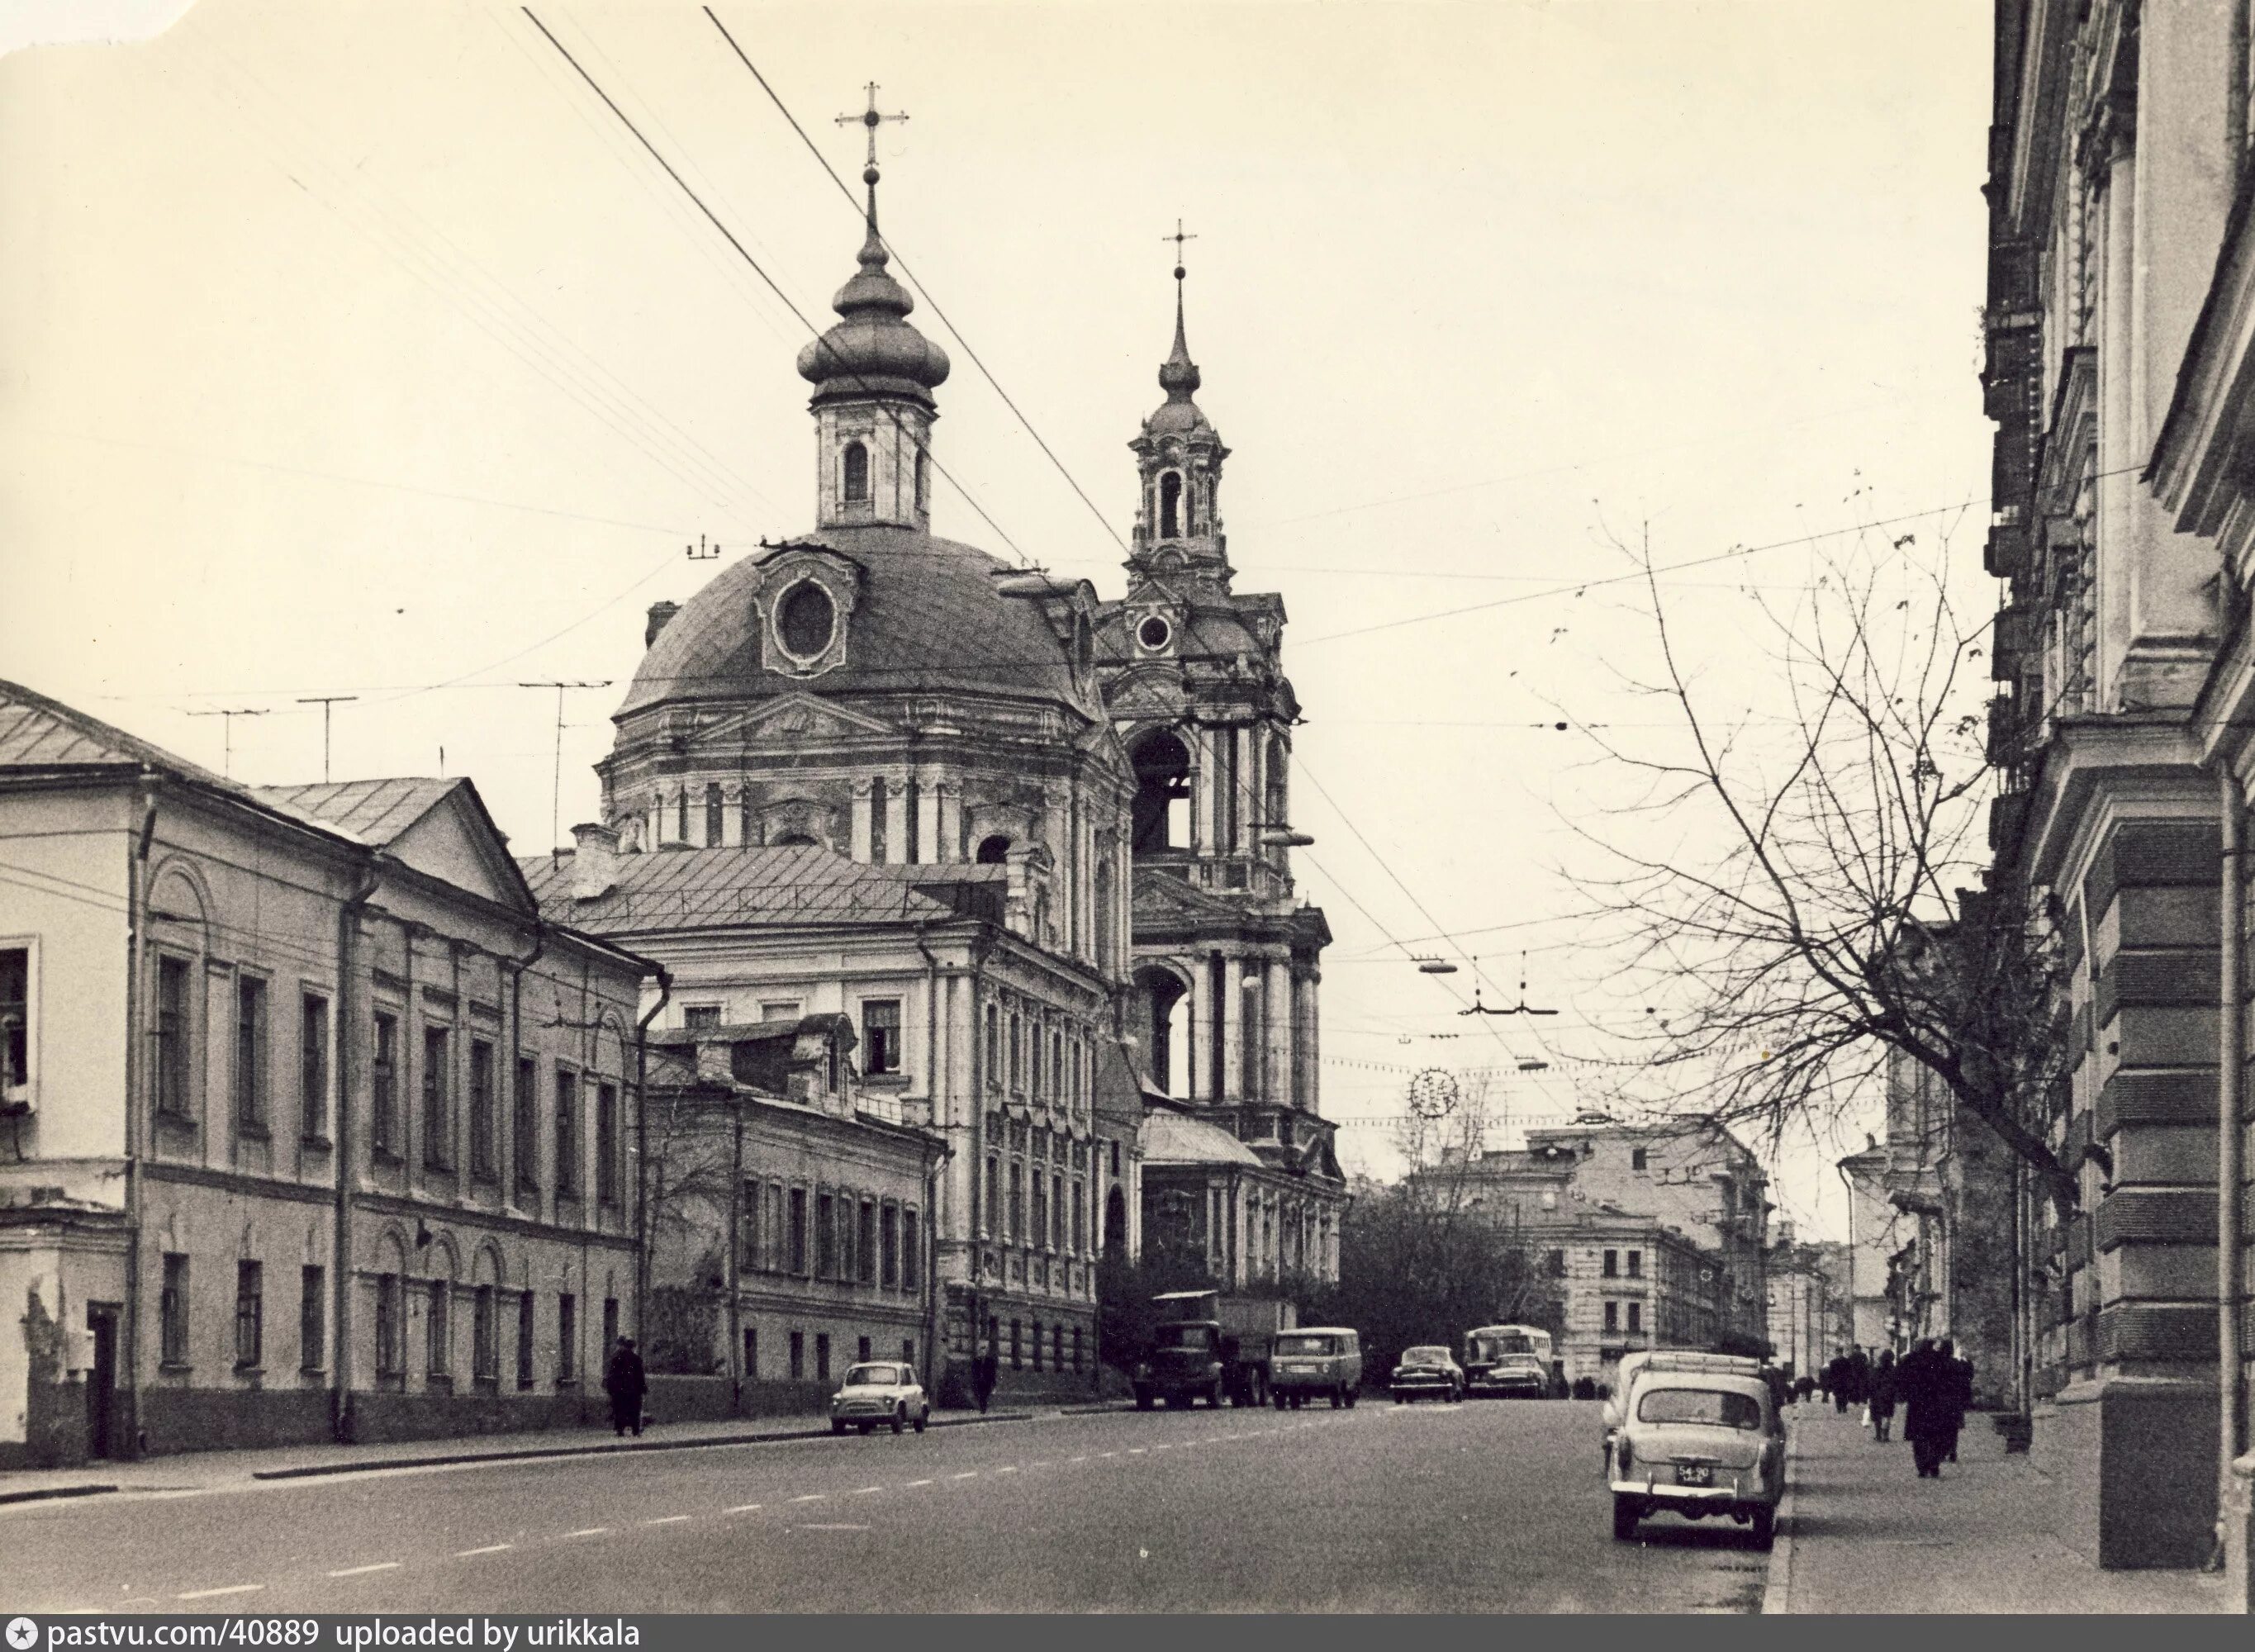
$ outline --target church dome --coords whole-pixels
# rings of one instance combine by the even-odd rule
[[[1177,317],[1171,354],[1159,369],[1158,379],[1169,399],[1143,421],[1147,434],[1156,436],[1198,432],[1211,432],[1214,429],[1193,397],[1201,386],[1201,375],[1187,349],[1181,286],[1183,271],[1177,267]]]
[[[1020,571],[974,547],[896,525],[836,525],[747,558],[717,575],[667,622],[648,651],[618,712],[621,718],[666,703],[739,702],[807,693],[825,698],[947,692],[1050,703],[1093,721],[1106,715],[1093,680],[1076,671],[1068,643],[1055,633],[1036,601],[1002,594],[997,585]],[[860,573],[838,664],[812,677],[777,667],[763,643],[759,608],[769,563],[791,551],[823,547],[854,563]]]
[[[796,370],[817,387],[816,399],[880,394],[906,397],[928,408],[932,404],[930,391],[945,381],[952,368],[946,353],[905,320],[914,306],[913,298],[888,273],[889,257],[872,219],[859,259],[860,270],[834,296],[833,307],[842,319],[798,354]]]

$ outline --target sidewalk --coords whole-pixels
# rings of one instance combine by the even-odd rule
[[[651,1425],[639,1438],[620,1439],[605,1425],[354,1445],[328,1444],[179,1453],[130,1462],[97,1463],[77,1468],[0,1473],[0,1510],[11,1504],[112,1493],[175,1493],[247,1487],[256,1482],[404,1468],[635,1452],[657,1452],[823,1437],[831,1431],[826,1412]],[[1033,1411],[996,1411],[987,1414],[935,1411],[930,1426],[941,1428],[1031,1419]]]
[[[1945,1465],[1939,1482],[1917,1479],[1907,1443],[1876,1444],[1856,1418],[1806,1402],[1788,1411],[1791,1441],[1788,1496],[1771,1560],[1764,1613],[1800,1614],[1920,1613],[2216,1613],[2226,1610],[2221,1578],[2189,1571],[2101,1571],[2067,1549],[2041,1524],[2047,1489],[2026,1455],[2009,1456],[1987,1416],[1973,1417],[1961,1438],[1959,1465]]]

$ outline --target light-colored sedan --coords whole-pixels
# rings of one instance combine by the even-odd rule
[[[916,1368],[904,1363],[878,1361],[856,1364],[847,1372],[842,1386],[831,1402],[832,1431],[839,1435],[854,1427],[866,1436],[879,1425],[889,1425],[895,1435],[911,1426],[919,1433],[924,1431],[931,1412],[929,1399],[917,1378]]]
[[[1608,1481],[1613,1501],[1613,1536],[1632,1538],[1640,1520],[1662,1510],[1696,1520],[1715,1515],[1749,1526],[1756,1547],[1767,1550],[1773,1542],[1775,1510],[1783,1491],[1785,1437],[1769,1386],[1762,1378],[1699,1371],[1647,1371],[1630,1388],[1620,1428],[1609,1452]]]

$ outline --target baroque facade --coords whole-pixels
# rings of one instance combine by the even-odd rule
[[[1995,11],[1996,102],[1990,136],[1986,405],[1998,425],[1987,570],[2009,585],[1994,636],[1991,756],[2002,783],[1991,821],[1995,875],[2055,937],[2068,1069],[2035,1122],[2076,1186],[2072,1201],[2039,1197],[2025,1175],[2016,1209],[2024,1275],[2018,1342],[2034,1388],[2034,1450],[2062,1492],[2055,1522],[2064,1539],[2104,1566],[2197,1565],[2215,1549],[2224,1460],[2244,1445],[2242,1248],[2216,1241],[2242,1223],[2246,896],[2239,851],[2246,800],[2244,441],[2248,22],[2245,6],[2097,0],[1999,0]]]
[[[641,959],[543,919],[470,783],[414,778],[263,789],[228,781],[30,691],[0,684],[0,833],[12,846],[0,967],[28,988],[9,1022],[9,1080],[0,1139],[0,1297],[25,1332],[0,1339],[0,1466],[233,1445],[434,1436],[581,1422],[613,1339],[633,1331],[636,1209],[629,1153]]]

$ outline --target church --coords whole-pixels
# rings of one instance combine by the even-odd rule
[[[924,1224],[932,1299],[926,1382],[950,1401],[990,1355],[1005,1395],[1064,1395],[1094,1384],[1099,1259],[1136,1256],[1155,1210],[1230,1283],[1333,1277],[1344,1184],[1317,1107],[1317,959],[1329,935],[1319,911],[1293,901],[1285,812],[1293,694],[1278,667],[1281,601],[1233,594],[1215,492],[1226,449],[1199,409],[1181,326],[1161,380],[1168,398],[1132,443],[1144,485],[1125,601],[931,532],[931,440],[948,355],[917,329],[877,225],[874,163],[859,268],[832,301],[839,320],[798,355],[816,432],[815,522],[721,572],[685,604],[657,603],[600,775],[602,821],[576,829],[574,848],[524,863],[545,911],[664,964],[653,1033],[753,1040],[818,1016],[848,1030],[854,1102],[874,1165],[903,1129],[937,1142]],[[825,1341],[856,1333],[851,1236],[786,1250],[807,1276],[792,1294],[738,1294],[729,1317],[746,1327],[713,1360],[743,1385],[776,1379],[755,1350],[794,1348],[818,1312]],[[805,1209],[853,1211],[862,1198],[801,1153]],[[743,1186],[792,1199],[748,1165]],[[836,1290],[807,1292],[833,1254]]]

